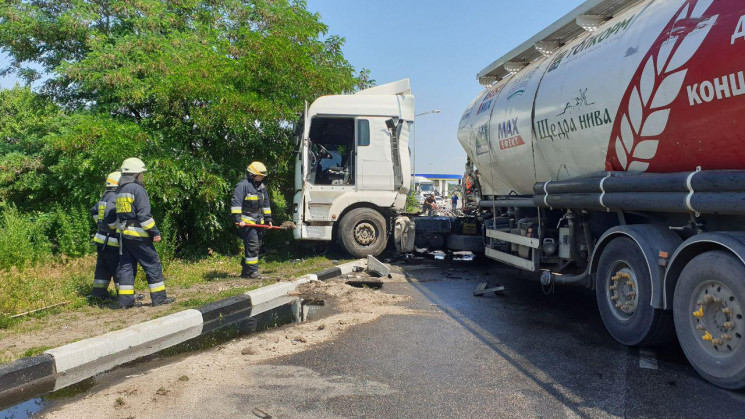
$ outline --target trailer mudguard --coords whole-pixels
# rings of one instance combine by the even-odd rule
[[[702,253],[713,250],[725,250],[730,252],[741,260],[745,265],[745,232],[706,232],[689,238],[679,245],[670,259],[664,279],[664,294],[663,296],[665,309],[672,309],[674,292],[678,278],[687,263],[696,256]]]
[[[600,257],[607,244],[615,238],[623,236],[630,238],[638,245],[644,255],[650,275],[652,291],[650,305],[655,308],[659,309],[663,308],[663,295],[664,267],[659,265],[659,252],[673,253],[682,241],[678,235],[663,226],[646,224],[641,225],[625,225],[613,227],[605,232],[597,242],[590,263],[590,272],[595,275]]]

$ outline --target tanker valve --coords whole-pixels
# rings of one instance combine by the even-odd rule
[[[697,311],[695,311],[692,313],[694,317],[701,318],[704,316],[703,307],[702,305]]]

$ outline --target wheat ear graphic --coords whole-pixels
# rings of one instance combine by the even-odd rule
[[[649,55],[640,78],[635,83],[628,102],[628,107],[621,117],[620,134],[615,140],[615,151],[619,162],[625,171],[645,172],[658,151],[659,137],[666,129],[673,101],[677,98],[681,90],[688,70],[684,67],[698,50],[709,33],[718,16],[700,19],[715,0],[698,0],[692,8],[690,0],[676,17],[670,37],[662,43],[658,51]],[[693,18],[697,22],[696,27],[687,33],[675,34],[676,26],[690,23]]]

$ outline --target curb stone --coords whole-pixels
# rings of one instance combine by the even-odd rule
[[[318,280],[324,280],[353,272],[355,267],[368,265],[364,258],[315,273],[301,276],[293,281],[270,285],[193,309],[189,309],[95,337],[86,339],[49,350],[41,355],[20,359],[0,366],[0,410],[25,401],[71,385],[121,365],[192,340],[221,328],[259,317],[265,318],[270,312],[293,304],[299,298],[287,296],[299,285]],[[300,307],[293,306],[292,310],[298,311]]]

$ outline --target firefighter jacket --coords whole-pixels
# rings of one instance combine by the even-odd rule
[[[160,234],[151,215],[151,208],[148,195],[143,186],[129,177],[122,176],[120,183],[116,191],[116,210],[117,222],[116,220],[117,233],[121,233],[124,239],[143,241],[147,241]]]
[[[115,247],[119,246],[116,234],[116,207],[115,200],[116,194],[113,189],[107,189],[97,204],[90,209],[91,214],[96,224],[98,230],[93,239],[94,242],[100,247],[106,246]]]
[[[270,203],[267,189],[263,183],[256,185],[246,177],[238,183],[235,189],[231,203],[231,213],[236,224],[243,220],[246,224],[262,224],[272,222]]]

